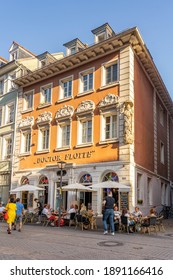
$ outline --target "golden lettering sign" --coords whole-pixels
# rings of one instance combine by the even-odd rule
[[[70,154],[65,154],[64,159],[65,161],[79,159],[87,158],[91,158],[93,154],[95,151],[93,150],[91,151],[84,152],[78,153],[73,153],[75,154],[69,153]],[[37,163],[41,163],[56,162],[63,160],[61,157],[62,156],[49,156],[47,157],[42,157],[37,159]]]

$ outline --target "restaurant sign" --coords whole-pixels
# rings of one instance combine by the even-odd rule
[[[37,163],[40,163],[55,162],[63,160],[67,161],[68,160],[82,159],[86,158],[90,158],[92,157],[94,152],[95,152],[95,150],[91,150],[91,151],[84,152],[80,152],[72,154],[72,153],[65,154],[63,158],[60,156],[53,156],[41,157],[37,159]]]

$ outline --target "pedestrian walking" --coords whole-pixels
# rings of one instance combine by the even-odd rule
[[[9,235],[10,233],[11,235],[11,231],[12,223],[14,223],[16,215],[16,209],[17,209],[15,201],[14,203],[14,199],[12,196],[9,200],[9,201],[6,206],[5,209],[8,215],[7,221],[8,227],[7,231]]]
[[[24,212],[24,205],[20,202],[20,198],[17,198],[16,201],[16,208],[17,206],[16,213],[16,217],[14,225],[14,228],[12,229],[16,230],[17,225],[19,222],[19,227],[18,231],[21,232],[22,227],[22,223]]]
[[[112,196],[112,192],[110,189],[108,192],[108,196],[105,197],[103,201],[104,209],[103,222],[104,230],[104,234],[107,234],[108,233],[108,229],[107,220],[109,220],[109,222],[111,229],[111,234],[114,235],[114,212],[113,207],[114,209],[115,200]]]

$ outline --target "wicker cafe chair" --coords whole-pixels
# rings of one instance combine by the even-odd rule
[[[77,226],[76,225],[76,213],[70,213],[69,226],[69,227],[73,225]]]
[[[141,225],[141,232],[145,233],[147,231],[149,234],[149,236],[152,230],[157,234],[157,225],[156,221],[158,219],[155,217],[149,217],[147,218],[149,219],[145,220],[144,221]]]
[[[129,230],[128,217],[124,216],[121,216],[121,220],[120,231],[123,232],[127,232],[129,235]]]
[[[164,233],[165,229],[163,223],[163,221],[164,217],[162,216],[157,218],[156,219],[156,224],[159,232],[160,231],[162,230]]]
[[[23,224],[30,223],[32,222],[33,214],[33,213],[26,211],[23,217]]]
[[[82,231],[83,231],[85,222],[84,217],[80,214],[76,214],[76,230],[78,226],[81,226]]]

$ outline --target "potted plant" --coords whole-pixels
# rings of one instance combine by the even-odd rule
[[[143,200],[142,199],[138,199],[137,202],[139,204],[143,204]]]

